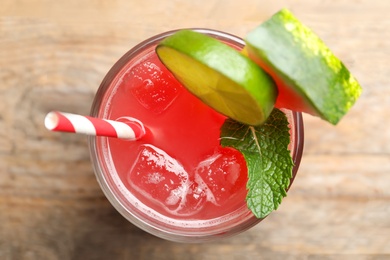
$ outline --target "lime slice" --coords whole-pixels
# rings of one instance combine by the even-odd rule
[[[245,39],[247,45],[246,49],[250,57],[272,76],[277,84],[279,90],[279,94],[276,106],[309,113],[316,115],[335,125],[347,113],[360,95],[362,90],[359,84],[344,65],[329,49],[319,37],[303,24],[287,9],[283,9],[249,33]]]
[[[254,62],[234,49],[219,41],[209,36],[190,30],[181,30],[165,39],[157,46],[156,51],[158,56],[162,62],[183,85],[206,104],[224,115],[242,123],[250,125],[260,125],[265,121],[273,109],[277,95],[277,88],[271,77],[265,72]]]

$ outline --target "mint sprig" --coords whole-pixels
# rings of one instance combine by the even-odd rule
[[[240,151],[243,155],[247,164],[249,178],[247,184],[248,193],[246,198],[248,207],[254,214],[257,218],[263,218],[273,211],[277,209],[286,193],[288,187],[292,176],[293,161],[288,146],[290,142],[290,138],[288,122],[286,115],[278,109],[274,109],[265,123],[259,126],[251,126],[240,123],[231,119],[226,120],[221,129],[221,145],[231,147]]]

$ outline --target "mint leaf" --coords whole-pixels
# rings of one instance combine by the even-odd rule
[[[221,145],[235,148],[243,154],[247,164],[249,179],[247,185],[248,193],[246,198],[248,207],[254,214],[257,218],[263,218],[273,211],[277,209],[281,202],[283,197],[287,195],[286,191],[289,185],[292,175],[293,161],[288,146],[290,142],[290,138],[288,122],[286,115],[278,109],[274,109],[265,123],[259,126],[251,126],[240,123],[231,119],[226,120],[221,129]]]

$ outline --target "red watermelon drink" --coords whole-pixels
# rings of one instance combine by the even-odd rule
[[[91,117],[55,112],[49,113],[45,119],[45,126],[50,130],[90,134],[90,152],[97,178],[106,196],[118,211],[133,224],[156,236],[178,242],[200,242],[230,236],[248,229],[277,209],[295,177],[302,156],[303,140],[303,126],[301,112],[305,112],[336,125],[355,103],[362,91],[361,86],[344,65],[329,49],[316,34],[303,24],[288,9],[282,9],[253,30],[242,40],[226,33],[205,29],[171,31],[155,36],[139,44],[123,56],[113,67],[102,82],[92,106]]]
[[[205,104],[180,84],[159,60],[154,50],[160,41],[174,32],[167,32],[144,41],[125,54],[112,68],[103,81],[96,95],[92,108],[92,116],[106,119],[117,120],[126,117],[136,118],[144,124],[146,135],[137,141],[127,141],[115,138],[99,137],[90,137],[90,150],[97,178],[106,196],[117,210],[132,223],[144,230],[159,237],[179,242],[200,242],[233,235],[246,230],[260,221],[248,208],[246,201],[248,173],[246,163],[242,154],[234,148],[222,147],[220,143],[221,128],[227,118]],[[293,173],[294,179],[301,158],[303,143],[303,127],[301,113],[283,110],[287,114],[290,130],[290,142],[289,147],[294,164]],[[201,29],[196,31],[209,35],[239,50],[243,48],[244,42],[235,36],[212,30]]]

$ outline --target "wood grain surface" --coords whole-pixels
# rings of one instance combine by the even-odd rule
[[[1,0],[0,7],[0,259],[275,259],[390,259],[390,50],[390,0],[293,0],[289,1],[229,0],[170,1],[142,0],[80,0],[55,1],[43,0]],[[345,63],[362,84],[364,91],[360,99],[349,114],[335,127],[311,116],[305,116],[305,149],[298,177],[280,208],[260,224],[248,231],[233,238],[206,244],[178,244],[153,237],[131,225],[115,211],[104,196],[97,183],[89,159],[86,137],[48,132],[43,125],[44,114],[53,109],[83,114],[88,114],[95,93],[106,72],[120,56],[140,41],[158,33],[176,28],[201,27],[217,29],[242,36],[282,7],[287,7],[316,32]]]

